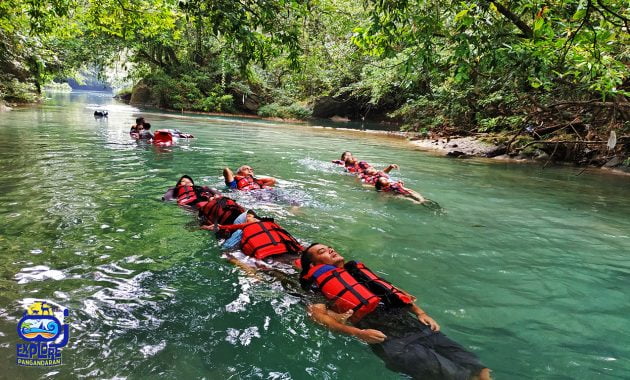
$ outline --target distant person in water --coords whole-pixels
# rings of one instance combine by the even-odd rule
[[[345,162],[344,164],[345,168],[348,172],[355,173],[360,173],[367,169],[367,168],[371,167],[371,165],[365,161],[360,161],[356,158],[352,156],[345,158]]]
[[[206,186],[196,186],[192,178],[187,175],[183,175],[177,182],[174,187],[167,190],[162,199],[166,201],[177,200],[178,205],[183,206],[200,207],[207,202],[214,196],[220,193],[215,189],[210,188]]]
[[[131,137],[137,139],[139,138],[140,130],[144,129],[145,119],[142,117],[138,117],[136,120],[136,124],[131,126],[130,132],[129,132]]]
[[[244,254],[259,260],[273,261],[291,264],[298,258],[303,248],[299,242],[289,233],[271,219],[258,217],[254,211],[249,210],[239,216],[232,225],[220,225],[216,227],[220,230],[231,232],[231,236],[222,244],[222,249],[227,250],[236,249],[240,248]],[[203,226],[202,229],[210,230],[214,227],[208,226]]]
[[[271,177],[263,177],[257,178],[253,176],[254,170],[248,165],[242,165],[237,171],[236,175],[234,175],[230,168],[224,168],[223,173],[225,183],[229,188],[246,191],[260,189],[275,186],[276,180]]]
[[[140,139],[144,139],[148,140],[153,139],[153,134],[150,132],[151,124],[145,122],[142,127],[143,128],[139,130],[138,135],[139,135],[138,138]]]
[[[333,160],[332,163],[334,163],[340,166],[345,166],[345,162],[346,158],[352,157],[352,153],[348,151],[346,151],[341,154],[341,159],[339,160]]]
[[[202,226],[226,225],[233,224],[238,217],[246,211],[242,206],[232,199],[217,193],[210,197],[207,202],[198,205],[199,209],[199,216]]]
[[[411,189],[404,187],[404,183],[401,181],[393,181],[386,177],[381,176],[377,179],[375,183],[375,187],[377,191],[388,192],[393,194],[400,195],[413,200],[420,203],[426,203],[430,201],[424,197],[419,193]]]
[[[320,243],[314,243],[302,253],[300,283],[305,290],[314,290],[322,293],[330,304],[312,304],[307,308],[312,319],[333,331],[356,337],[369,344],[374,352],[382,358],[390,369],[407,374],[416,379],[473,379],[486,380],[490,379],[490,371],[475,355],[441,333],[439,324],[422,309],[414,303],[416,298],[381,278],[360,262],[352,261],[346,262],[343,257],[332,248]]]

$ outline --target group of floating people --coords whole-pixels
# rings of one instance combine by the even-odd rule
[[[147,141],[159,146],[170,146],[174,144],[177,138],[193,138],[194,136],[190,134],[181,132],[175,129],[161,129],[154,132],[156,133],[151,133],[151,124],[145,121],[144,117],[138,117],[135,124],[131,126],[129,134],[131,138],[140,141],[140,140]]]
[[[308,315],[318,323],[333,331],[355,337],[368,344],[390,369],[407,374],[417,379],[490,379],[490,371],[476,356],[442,333],[437,322],[416,304],[416,297],[388,282],[359,261],[347,260],[333,248],[323,243],[302,243],[273,219],[259,216],[254,210],[248,209],[214,188],[196,185],[191,177],[184,175],[164,194],[163,199],[177,201],[178,205],[198,214],[201,229],[215,232],[222,249],[227,253],[237,250],[254,262],[257,269],[289,267],[293,269],[282,272],[289,276],[297,274],[302,294],[317,293],[325,298],[325,302],[310,302],[307,306]],[[398,166],[392,164],[380,172],[363,161],[356,161],[349,152],[344,152],[341,160],[336,162],[382,191],[390,191],[418,202],[427,201],[422,196],[389,179],[387,173]],[[243,165],[234,173],[228,168],[222,170],[226,186],[236,191],[266,191],[277,183],[272,177],[255,177],[251,166]],[[232,261],[244,267],[243,261],[230,256]]]
[[[351,152],[347,151],[342,153],[340,160],[333,160],[332,162],[340,166],[344,167],[347,172],[357,175],[361,182],[367,185],[373,185],[377,191],[386,192],[401,196],[423,205],[431,205],[439,207],[435,202],[426,198],[416,191],[404,186],[404,182],[392,180],[389,174],[393,169],[399,169],[398,164],[391,164],[382,170],[377,169],[365,161],[359,160],[353,156]]]

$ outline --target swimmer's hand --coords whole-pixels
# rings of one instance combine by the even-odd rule
[[[356,334],[357,338],[358,338],[367,343],[370,344],[382,343],[387,337],[385,334],[378,330],[372,329],[362,329]]]
[[[430,326],[431,330],[436,332],[440,330],[440,327],[438,323],[425,313],[421,313],[418,317],[419,321],[424,324]]]

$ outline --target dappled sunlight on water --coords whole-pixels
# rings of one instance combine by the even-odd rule
[[[228,262],[210,233],[197,229],[195,215],[159,200],[183,173],[191,175],[197,183],[225,190],[220,170],[251,164],[258,174],[279,178],[278,186],[270,191],[227,194],[261,215],[272,217],[304,243],[315,241],[330,243],[346,258],[362,260],[374,270],[415,295],[449,335],[478,354],[499,378],[625,378],[630,371],[626,289],[630,278],[630,207],[627,202],[628,178],[575,170],[471,160],[450,160],[418,152],[397,139],[273,122],[235,118],[145,113],[153,129],[176,128],[197,136],[165,150],[128,140],[128,131],[139,111],[100,94],[76,93],[54,96],[42,106],[21,109],[0,115],[0,251],[0,356],[10,360],[3,368],[8,378],[81,377],[162,378],[395,379],[401,376],[388,370],[367,346],[352,338],[329,332],[309,321],[303,305],[314,300],[300,291],[293,273],[279,279],[266,272],[252,278]],[[15,326],[25,299],[44,298],[70,309],[71,340],[63,351],[64,365],[53,370],[14,367],[16,335]],[[381,168],[395,162],[402,166],[390,174],[442,206],[441,212],[374,191],[329,162],[346,149]],[[109,118],[93,119],[93,109],[108,108]]]

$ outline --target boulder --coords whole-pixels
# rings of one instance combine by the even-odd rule
[[[0,112],[2,112],[11,111],[12,109],[11,107],[7,106],[4,102],[0,101]]]
[[[623,160],[620,158],[616,156],[615,156],[604,164],[603,166],[607,168],[610,168],[618,166],[622,164]]]
[[[449,157],[462,158],[466,158],[467,156],[464,152],[455,150],[454,151],[450,151],[445,154]]]
[[[129,104],[136,106],[140,106],[153,105],[152,100],[152,96],[151,92],[150,87],[141,81],[137,84],[133,88]]]
[[[504,155],[507,153],[507,149],[506,145],[501,144],[495,148],[485,153],[485,157],[491,158],[499,156]]]

